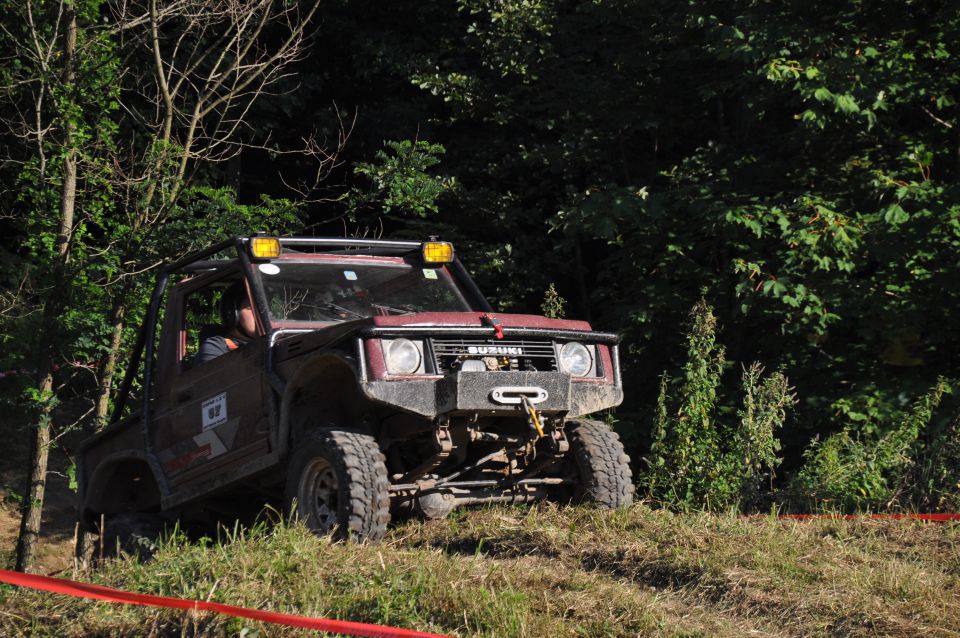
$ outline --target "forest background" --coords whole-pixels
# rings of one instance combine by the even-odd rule
[[[250,0],[75,3],[0,2],[0,116],[0,390],[5,438],[33,442],[31,487],[46,474],[35,462],[43,446],[66,444],[65,432],[95,432],[109,411],[109,391],[136,336],[157,263],[230,235],[265,231],[330,236],[353,234],[449,239],[494,304],[505,312],[541,312],[587,319],[597,328],[621,332],[626,402],[606,417],[624,437],[649,498],[683,509],[720,506],[869,509],[956,508],[960,467],[956,406],[960,225],[960,11],[951,1],[852,2],[479,0],[399,2],[353,0],[292,4]],[[737,478],[719,497],[704,481],[727,472]],[[44,497],[26,490],[25,510]]]

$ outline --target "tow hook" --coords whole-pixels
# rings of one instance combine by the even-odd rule
[[[524,394],[520,394],[520,399],[527,414],[528,420],[531,427],[537,434],[537,440],[544,437],[544,431],[537,412],[528,396]]]
[[[525,395],[522,400],[527,417],[528,423],[531,429],[536,435],[532,443],[537,443],[542,439],[546,439],[546,444],[551,454],[556,457],[562,457],[569,449],[569,443],[565,436],[563,429],[563,422],[559,419],[553,419],[549,421],[552,425],[549,433],[545,432],[540,415],[527,397]]]

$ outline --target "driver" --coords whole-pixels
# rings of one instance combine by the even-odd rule
[[[202,342],[198,355],[198,364],[203,364],[222,355],[246,345],[256,336],[256,324],[254,313],[242,282],[238,282],[233,284],[224,292],[220,302],[220,310],[223,334],[213,336],[206,339]]]

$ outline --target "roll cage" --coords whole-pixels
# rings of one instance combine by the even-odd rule
[[[142,325],[124,378],[118,393],[111,423],[119,422],[126,407],[133,381],[144,359],[142,413],[144,432],[148,427],[150,411],[150,398],[156,346],[156,337],[159,312],[172,275],[213,271],[232,267],[238,259],[244,277],[249,283],[256,311],[266,334],[267,341],[271,346],[281,333],[309,331],[309,329],[277,329],[272,326],[267,299],[262,283],[252,264],[265,261],[252,257],[248,248],[252,237],[235,236],[210,247],[191,253],[176,261],[161,268],[157,277],[145,320]],[[406,256],[419,254],[424,242],[416,241],[340,238],[279,238],[281,248],[294,252],[373,256]],[[454,257],[453,261],[447,265],[454,280],[469,303],[480,311],[492,312],[491,306],[458,259]],[[284,383],[274,371],[268,348],[268,373],[271,384],[281,394]],[[218,254],[235,252],[235,257],[215,258]],[[145,435],[148,452],[150,443]]]

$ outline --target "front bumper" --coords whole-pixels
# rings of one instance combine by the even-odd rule
[[[412,413],[431,418],[443,415],[472,414],[513,416],[521,413],[522,405],[517,397],[524,395],[529,397],[538,411],[548,414],[576,417],[619,405],[622,400],[622,389],[617,385],[595,382],[572,382],[568,375],[555,372],[496,371],[492,372],[458,372],[439,379],[372,381],[362,382],[362,388],[368,398]]]
[[[534,405],[538,410],[549,414],[577,417],[619,405],[623,398],[618,352],[619,336],[613,333],[545,328],[504,327],[501,332],[506,339],[542,339],[607,344],[610,349],[611,377],[576,380],[561,372],[494,371],[486,372],[459,372],[426,379],[413,378],[382,380],[368,371],[366,357],[366,340],[405,337],[411,339],[427,339],[438,336],[483,336],[495,339],[494,327],[444,326],[366,327],[358,333],[356,342],[361,387],[369,399],[426,417],[477,413],[496,416],[518,416],[522,408],[519,403],[511,404],[496,401],[493,394],[497,388],[535,387],[546,391],[547,397]]]

